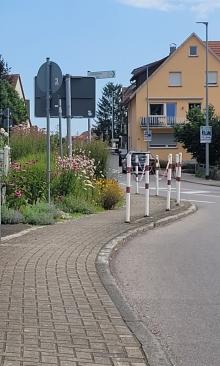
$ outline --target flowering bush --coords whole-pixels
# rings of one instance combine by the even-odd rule
[[[56,162],[56,169],[53,178],[52,189],[52,193],[54,197],[66,196],[72,194],[76,196],[88,196],[91,192],[94,186],[95,164],[94,159],[88,158],[81,150],[81,154],[75,155],[72,158],[66,157],[63,158],[57,157]]]
[[[123,200],[124,195],[123,191],[116,180],[112,179],[99,179],[96,183],[96,185],[99,191],[100,202],[103,208],[108,210],[113,209],[116,205],[118,203]]]
[[[56,165],[58,169],[58,171],[62,172],[68,170],[73,172],[79,174],[79,175],[89,179],[93,179],[95,174],[95,160],[85,155],[84,151],[80,150],[79,154],[73,155],[73,158],[65,157],[63,159],[60,157],[57,158]]]
[[[74,143],[74,154],[81,154],[82,151],[89,159],[94,159],[95,165],[95,177],[100,178],[105,176],[106,174],[106,168],[108,156],[108,151],[106,143],[100,141],[94,140],[90,143],[86,142],[80,142]]]
[[[4,128],[0,128],[0,149],[2,149],[7,143],[8,136],[8,132],[5,131]]]
[[[8,175],[6,179],[6,195],[7,203],[9,207],[19,208],[27,204],[31,204],[35,203],[40,200],[44,200],[46,197],[46,179],[45,166],[43,161],[39,160],[30,160],[28,161],[19,163],[15,162],[11,163],[11,168]]]

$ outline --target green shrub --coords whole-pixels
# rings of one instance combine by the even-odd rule
[[[81,198],[79,198],[72,196],[65,196],[60,204],[60,209],[64,211],[65,212],[71,213],[92,214],[96,212],[96,209],[94,204],[92,204],[85,200]]]
[[[77,195],[78,191],[82,190],[82,182],[78,176],[73,172],[69,170],[70,171],[67,170],[59,174],[55,174],[53,177],[51,185],[51,193],[54,198],[68,195],[73,194]]]
[[[23,222],[23,215],[18,211],[8,207],[6,205],[2,205],[1,218],[2,225],[3,224],[17,224]]]
[[[58,219],[61,215],[60,211],[52,204],[49,204],[45,202],[42,202],[31,205],[27,205],[21,208],[21,211],[23,215],[24,219],[24,223],[26,223],[34,225],[49,225],[54,223],[56,219]]]
[[[99,188],[100,194],[100,202],[103,208],[107,210],[113,209],[119,202],[123,200],[124,195],[123,191],[119,185],[118,182],[113,179],[102,179],[98,181],[97,182],[97,187]]]

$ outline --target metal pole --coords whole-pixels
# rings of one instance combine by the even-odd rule
[[[159,161],[159,157],[160,156],[156,155],[155,168],[156,185],[156,196],[160,195],[159,194],[159,168],[160,164]]]
[[[131,199],[131,154],[128,154],[127,157],[127,175],[126,192],[126,216],[125,221],[126,223],[130,223]]]
[[[59,143],[60,157],[63,158],[63,153],[62,138],[62,106],[61,99],[59,99]]]
[[[149,137],[149,87],[148,83],[149,73],[149,69],[147,65],[147,132]],[[147,152],[149,149],[149,143],[147,140]]]
[[[46,61],[47,62],[46,69],[46,101],[47,129],[47,174],[48,194],[48,203],[50,204],[51,197],[50,196],[50,179],[51,171],[50,152],[50,58],[47,58]]]
[[[136,194],[139,194],[139,183],[138,174],[139,164],[139,160],[138,155],[135,155],[135,172],[136,188]]]
[[[92,119],[88,118],[88,137],[90,143],[91,141],[91,120]]]
[[[114,91],[112,91],[112,146],[113,148],[114,133]]]
[[[149,215],[149,201],[150,197],[149,184],[150,184],[149,175],[150,168],[149,163],[150,163],[149,154],[146,154],[145,167],[145,217],[148,217]]]
[[[198,22],[196,23],[203,24],[206,26],[206,49],[205,66],[206,72],[205,70],[206,76],[206,116],[206,127],[209,127],[209,114],[208,95],[208,22]],[[206,173],[205,171],[206,179],[208,179],[210,174],[209,163],[209,143],[206,143],[205,157]]]
[[[210,126],[209,125],[209,113],[208,96],[208,22],[205,22],[206,30],[206,127]],[[210,178],[209,177],[209,143],[206,143],[206,179]]]
[[[8,143],[7,143],[9,147],[9,135],[10,121],[10,110],[11,109],[7,108],[7,126],[8,140],[7,138]]]
[[[172,170],[172,154],[169,154],[168,157],[168,164],[167,181],[167,200],[166,211],[169,211],[171,208],[171,186]]]
[[[68,155],[71,159],[72,155],[72,145],[71,126],[71,78],[69,74],[67,74],[65,79],[66,87],[66,106],[67,124],[67,141]]]

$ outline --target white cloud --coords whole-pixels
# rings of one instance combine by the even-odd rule
[[[122,3],[132,6],[142,8],[159,10],[160,11],[169,11],[181,9],[185,9],[193,11],[198,14],[196,15],[204,16],[213,11],[217,9],[220,9],[220,0],[118,0]]]

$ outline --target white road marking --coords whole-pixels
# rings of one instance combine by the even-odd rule
[[[212,193],[209,191],[203,191],[199,190],[201,191],[197,190],[193,191],[192,190],[190,191],[182,192],[185,194],[201,194],[201,195],[205,193]]]
[[[198,196],[211,197],[220,198],[220,195],[206,194],[208,195],[204,194],[197,194]]]
[[[187,201],[191,202],[204,203],[212,204],[216,204],[216,202],[208,201],[199,200],[189,199],[182,199],[182,201]]]

